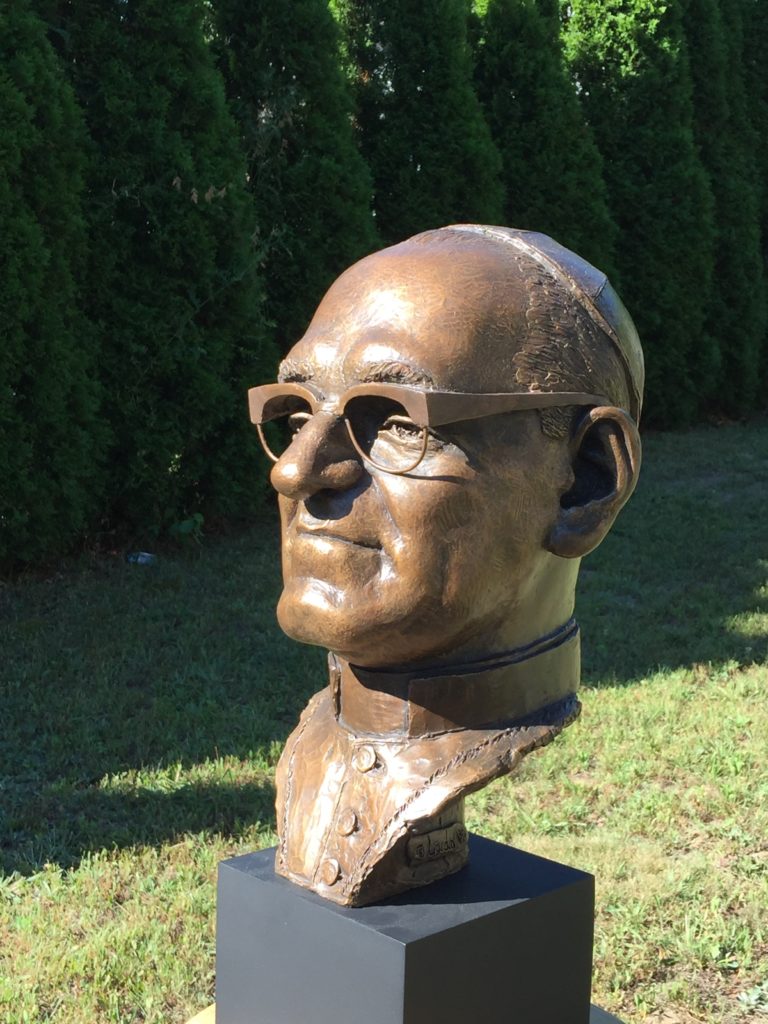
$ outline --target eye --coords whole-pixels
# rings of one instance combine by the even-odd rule
[[[420,442],[422,437],[422,429],[407,416],[399,415],[389,415],[380,428],[380,433],[385,433],[395,438],[407,441],[410,440],[416,440]]]
[[[418,426],[411,418],[403,405],[390,399],[377,396],[358,396],[347,403],[345,414],[350,434],[357,450],[377,468],[396,473],[407,473],[420,462],[425,450],[427,434],[426,428]]]
[[[287,422],[290,433],[294,436],[304,427],[311,417],[311,414],[307,411],[303,411],[299,412],[294,412],[287,417]]]

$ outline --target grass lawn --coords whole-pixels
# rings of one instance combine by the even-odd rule
[[[279,586],[276,525],[271,521],[239,537],[207,542],[197,553],[163,556],[156,567],[129,566],[115,558],[0,587],[0,631],[3,659],[0,687],[0,1019],[8,1024],[182,1022],[210,1002],[213,996],[215,875],[218,859],[275,842],[272,775],[282,744],[310,693],[324,684],[322,651],[302,648],[282,637],[272,614]],[[768,1016],[768,425],[761,423],[647,437],[642,485],[611,536],[583,566],[578,612],[584,633],[584,716],[560,741],[469,801],[468,820],[476,831],[590,870],[598,877],[595,1001],[631,1024],[726,1024]]]

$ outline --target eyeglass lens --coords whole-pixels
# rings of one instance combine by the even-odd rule
[[[373,396],[360,396],[350,400],[345,407],[345,415],[353,441],[360,452],[376,467],[393,473],[404,473],[414,468],[422,459],[426,447],[427,429],[414,423],[403,406],[394,400]]]
[[[312,410],[307,400],[295,395],[287,395],[271,399],[266,403],[262,412],[263,422],[259,429],[259,434],[267,454],[274,462],[279,460],[302,428],[313,416]]]
[[[427,429],[414,423],[403,406],[392,400],[375,396],[359,396],[346,403],[344,415],[352,442],[361,455],[379,469],[395,473],[405,473],[416,467],[423,457],[428,437]],[[282,396],[271,400],[265,405],[262,416],[264,422],[259,432],[268,455],[277,462],[312,416],[312,411],[307,401],[297,396]]]

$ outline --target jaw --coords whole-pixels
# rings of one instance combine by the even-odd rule
[[[333,574],[332,578],[288,573],[276,613],[282,629],[297,641],[327,648],[357,666],[376,668],[448,664],[522,647],[559,628],[573,613],[578,561],[561,559],[542,552],[534,564],[501,573],[492,583],[484,573],[470,580],[464,571],[452,586],[439,571],[423,576],[418,587],[406,585],[396,569],[387,571],[380,552],[373,556],[363,576],[358,562],[354,576]]]
[[[298,641],[327,648],[354,664],[381,667],[414,663],[428,656],[433,645],[441,612],[434,599],[426,594],[416,599],[410,591],[407,595],[392,576],[387,582],[381,575],[367,586],[341,586],[315,578],[291,578],[286,582],[277,607],[278,622],[285,633]]]

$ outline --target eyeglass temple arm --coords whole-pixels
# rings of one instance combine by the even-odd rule
[[[565,406],[599,406],[611,404],[607,396],[574,392],[486,393],[472,393],[424,392],[428,426],[437,426],[448,423],[474,419],[510,411],[538,410]]]

